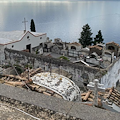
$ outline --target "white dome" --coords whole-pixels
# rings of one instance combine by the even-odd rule
[[[39,73],[34,76],[31,78],[33,81],[33,83],[38,85],[49,89],[55,92],[61,96],[63,97],[63,99],[71,101],[80,101],[80,90],[76,84],[68,78],[62,75],[57,74],[55,73],[51,73],[51,76],[49,72],[45,72],[43,73]]]

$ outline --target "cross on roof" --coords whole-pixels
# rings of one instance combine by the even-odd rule
[[[26,32],[26,22],[29,22],[25,20],[25,17],[23,22],[22,20],[22,23],[24,23],[25,29]]]

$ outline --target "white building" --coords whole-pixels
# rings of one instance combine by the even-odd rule
[[[30,52],[34,51],[37,46],[38,50],[42,47],[44,46],[44,42],[46,42],[47,38],[47,34],[45,33],[39,33],[27,31],[26,32],[20,31],[13,31],[11,32],[0,32],[0,61],[4,60],[4,49],[7,48],[21,51],[22,50],[26,50]]]
[[[80,43],[74,42],[72,43],[67,44],[68,48],[68,55],[74,57],[78,57],[80,53],[81,48],[82,50],[82,45]]]

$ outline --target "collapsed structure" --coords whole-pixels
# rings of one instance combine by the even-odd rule
[[[62,75],[56,74],[57,73],[42,72],[44,73],[39,73],[35,75],[31,78],[33,82],[33,83],[38,85],[49,89],[60,95],[63,99],[71,101],[80,101],[81,97],[80,99],[80,90],[76,84],[75,86],[75,83],[66,77]]]
[[[2,78],[0,78],[0,82],[3,83],[10,85],[16,86],[16,87],[18,86],[29,89],[33,91],[34,91],[45,94],[49,96],[51,96],[64,99],[70,101],[80,101],[81,99],[80,90],[76,84],[68,78],[62,75],[57,74],[55,73],[43,72],[41,68],[36,68],[38,69],[32,69],[28,71],[23,72],[20,76],[16,75],[10,75],[6,74],[2,75]]]
[[[120,92],[116,89],[113,87],[111,88],[104,89],[106,90],[103,92],[99,91],[98,94],[98,100],[97,98],[98,102],[98,106],[105,109],[112,111],[115,111],[120,112],[120,100],[119,102],[120,96]],[[82,102],[88,105],[92,105],[94,101],[94,96],[95,98],[94,93],[94,91],[90,90],[88,90],[88,91],[81,94]]]

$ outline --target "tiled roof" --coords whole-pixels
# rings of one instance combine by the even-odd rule
[[[119,47],[120,47],[119,44],[118,44],[114,42],[108,42],[110,43],[106,43],[106,45],[111,44],[115,45]]]
[[[69,44],[72,45],[81,46],[81,44],[76,42],[71,43]]]
[[[11,44],[9,43],[20,41],[24,36],[24,35],[28,33],[28,32],[35,36],[39,36],[44,34],[43,33],[39,33],[27,31],[25,33],[22,31],[10,31],[6,32],[0,32],[0,44],[4,45],[7,44]]]
[[[111,102],[115,104],[120,107],[120,92],[113,87],[107,91],[108,93],[107,100],[108,98],[109,102]]]
[[[95,48],[99,50],[102,50],[103,48],[96,45],[88,47],[91,49],[91,48]]]
[[[113,87],[111,88],[109,88],[105,90],[105,93],[99,92],[98,91],[98,95],[102,97],[103,98],[108,100],[108,104],[112,103],[111,104],[113,103],[119,107],[120,107],[120,92]],[[84,102],[93,102],[94,96],[93,91],[87,91],[86,93],[82,93],[81,95],[83,103]],[[102,99],[98,98],[98,103],[102,101],[100,100]]]

